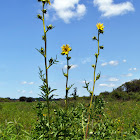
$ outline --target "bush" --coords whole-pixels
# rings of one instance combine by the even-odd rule
[[[26,102],[31,102],[35,100],[31,97],[27,98],[26,97]]]
[[[27,98],[23,96],[19,98],[19,101],[25,102]]]

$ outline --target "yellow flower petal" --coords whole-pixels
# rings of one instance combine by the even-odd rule
[[[103,22],[101,25],[101,23],[97,23],[97,25],[96,25],[98,30],[101,29],[99,30],[104,30]]]
[[[70,53],[68,52],[71,51],[71,48],[69,44],[65,44],[67,45],[64,45],[60,48],[62,48],[62,53],[66,55]]]

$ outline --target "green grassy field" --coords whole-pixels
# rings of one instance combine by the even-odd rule
[[[124,101],[126,102],[120,101],[107,101],[104,110],[107,115],[112,120],[117,124],[116,131],[120,132],[131,131],[135,128],[132,128],[135,126],[137,130],[137,134],[138,133],[140,133],[140,101]],[[7,122],[11,121],[14,122],[15,120],[22,124],[25,130],[30,133],[35,124],[37,120],[37,116],[36,112],[33,108],[36,104],[36,102],[29,103],[25,102],[0,102],[0,124],[4,125],[7,120]],[[64,104],[64,101],[57,101],[56,103],[54,102],[51,103],[51,107],[52,109],[63,108]],[[69,101],[69,106],[74,107],[79,103],[77,102],[82,102],[85,106],[90,101],[86,100],[79,100],[77,101]],[[47,110],[44,110],[43,113],[46,114]],[[140,135],[138,134],[139,139],[140,137]]]

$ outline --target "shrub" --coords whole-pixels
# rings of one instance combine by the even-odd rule
[[[19,98],[19,101],[25,102],[27,98],[23,96]]]

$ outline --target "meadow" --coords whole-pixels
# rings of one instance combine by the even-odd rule
[[[40,93],[41,98],[46,101],[38,101],[32,102],[31,96],[24,101],[23,102],[24,98],[18,98],[23,100],[13,102],[8,99],[4,99],[0,98],[0,140],[136,140],[140,139],[140,80],[136,80],[126,83],[114,90],[110,93],[106,92],[102,93],[98,96],[95,96],[94,90],[96,81],[100,79],[101,72],[96,73],[97,66],[99,55],[103,52],[104,47],[100,42],[100,38],[104,33],[104,24],[100,22],[96,24],[97,30],[97,35],[92,37],[93,41],[97,43],[97,52],[93,53],[95,57],[95,62],[90,66],[93,70],[93,84],[91,89],[89,86],[89,82],[85,80],[85,86],[83,86],[87,91],[89,93],[89,97],[78,97],[76,93],[77,92],[76,88],[72,94],[72,98],[69,97],[69,91],[73,86],[75,84],[69,85],[69,77],[71,76],[69,72],[73,65],[70,64],[71,57],[69,53],[73,50],[69,44],[63,44],[61,47],[61,54],[64,58],[66,63],[66,69],[62,69],[62,76],[64,76],[66,81],[65,88],[65,98],[57,101],[52,99],[56,95],[52,92],[58,89],[51,89],[50,85],[50,81],[48,79],[49,72],[47,71],[55,64],[59,64],[57,57],[48,59],[48,55],[47,54],[48,48],[47,44],[48,40],[47,35],[49,31],[55,28],[52,24],[48,25],[45,24],[47,11],[48,6],[51,6],[51,0],[38,0],[39,3],[42,4],[42,9],[38,15],[37,13],[37,18],[42,22],[43,30],[43,35],[41,35],[42,39],[44,43],[44,47],[39,48],[41,49],[36,49],[41,55],[44,59],[44,69],[39,68],[39,77],[43,83],[39,87],[41,92]]]
[[[106,139],[140,139],[140,101],[131,100],[129,101],[123,101],[115,100],[113,101],[107,101],[105,102],[105,106],[103,111],[106,116],[108,117],[106,122],[109,121],[109,123],[113,122],[112,123],[107,125],[115,125],[111,128],[108,127],[108,129],[113,129],[116,134],[114,138],[103,138]],[[20,128],[18,134],[23,136],[22,137],[18,139],[32,139],[31,137],[29,138],[25,138],[25,134],[23,135],[21,134],[23,134],[22,130],[25,130],[28,134],[30,137],[37,121],[38,117],[34,108],[37,103],[38,102],[30,102],[32,103],[24,102],[0,102],[0,123],[2,127],[1,126],[0,133],[1,139],[4,139],[1,137],[5,134],[5,138],[6,140],[6,135],[11,135],[10,133],[4,133],[8,125],[7,122],[13,122],[16,127],[16,123],[21,125],[24,126]],[[69,100],[69,108],[75,108],[81,102],[84,106],[88,106],[89,100],[90,99],[83,98],[82,97],[75,100]],[[50,105],[51,107],[51,114],[53,114],[54,110],[54,109],[63,108],[64,110],[64,104],[65,106],[64,100],[60,100],[62,101],[55,101],[57,102],[52,101]],[[44,109],[42,113],[47,115],[47,109]],[[15,133],[17,132],[13,132],[11,133]],[[44,103],[46,102],[41,102]]]

